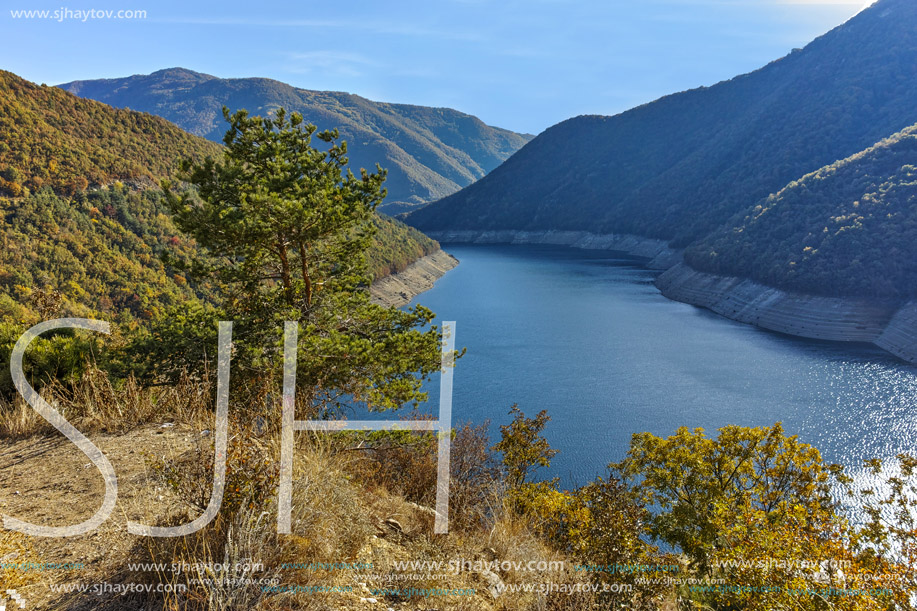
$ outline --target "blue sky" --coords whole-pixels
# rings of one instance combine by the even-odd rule
[[[0,16],[0,66],[33,81],[56,84],[72,80],[123,76],[179,66],[224,77],[260,76],[274,78],[303,88],[348,91],[376,100],[452,107],[479,116],[489,124],[534,133],[577,114],[614,114],[669,93],[716,82],[755,69],[840,24],[863,8],[864,0],[403,0],[333,2],[264,0],[258,3],[125,0],[59,1],[7,0]],[[146,20],[13,19],[10,10],[58,10],[146,10]]]

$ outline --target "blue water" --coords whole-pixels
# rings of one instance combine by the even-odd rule
[[[864,457],[891,457],[900,452],[917,450],[917,369],[874,347],[806,340],[775,334],[725,319],[704,310],[665,299],[652,284],[656,274],[620,253],[580,250],[562,247],[444,245],[462,263],[415,300],[436,312],[440,320],[455,320],[457,345],[467,348],[467,355],[458,362],[454,376],[454,423],[491,421],[491,435],[498,435],[497,425],[507,423],[509,407],[516,402],[530,416],[545,408],[552,417],[545,434],[558,453],[548,474],[560,476],[567,485],[582,483],[605,471],[606,464],[625,455],[632,433],[644,431],[667,436],[681,426],[715,429],[729,423],[756,427],[782,421],[787,431],[820,449],[826,460],[856,467]],[[437,387],[431,384],[431,405],[436,406]]]

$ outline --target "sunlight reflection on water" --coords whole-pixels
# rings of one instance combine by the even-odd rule
[[[458,344],[469,349],[456,368],[454,406],[456,422],[492,420],[491,433],[508,420],[507,411],[514,402],[530,415],[546,408],[553,418],[545,433],[560,452],[551,469],[569,485],[581,483],[604,471],[606,463],[624,457],[632,432],[644,431],[667,436],[681,426],[715,429],[730,423],[756,427],[782,421],[786,431],[819,448],[826,460],[856,467],[867,457],[889,458],[901,452],[917,452],[917,369],[872,346],[812,341],[771,333],[722,318],[704,310],[664,299],[651,283],[655,275],[631,259],[613,253],[538,246],[484,246],[452,245],[445,247],[462,262],[417,301],[436,311],[441,320],[456,320]],[[435,384],[430,387],[433,406],[436,400]]]

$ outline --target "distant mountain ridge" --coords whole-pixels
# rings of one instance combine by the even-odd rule
[[[120,108],[131,108],[163,117],[191,133],[219,142],[226,131],[221,109],[225,105],[233,110],[244,108],[253,114],[264,115],[281,107],[298,112],[321,129],[338,128],[348,144],[352,167],[374,168],[377,162],[390,171],[386,185],[389,192],[388,202],[423,203],[446,196],[482,177],[530,140],[532,136],[488,126],[476,117],[450,109],[374,102],[353,94],[300,89],[278,81],[264,78],[223,79],[181,68],[174,68],[124,78],[75,81],[59,86],[66,91]]]
[[[712,86],[672,95],[612,117],[586,116],[569,119],[544,131],[489,175],[461,191],[410,214],[408,222],[423,230],[584,230],[600,233],[628,233],[673,241],[674,246],[686,246],[715,230],[737,213],[802,176],[858,152],[917,121],[917,4],[911,0],[880,0],[876,4],[805,47],[755,72]]]

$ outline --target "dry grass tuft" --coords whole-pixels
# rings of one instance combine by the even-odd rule
[[[94,367],[87,370],[79,381],[69,385],[54,380],[42,388],[41,396],[82,432],[124,433],[142,424],[172,420],[190,423],[201,421],[209,412],[211,385],[208,379],[194,381],[186,376],[173,386],[144,388],[132,377],[114,384],[106,372]],[[11,401],[0,400],[0,438],[16,438],[53,433],[55,429],[18,395]]]
[[[431,510],[435,504],[437,472],[437,438],[433,432],[400,432],[391,434],[374,434],[362,437],[358,434],[350,436],[351,445],[343,450],[354,458],[348,467],[349,472],[372,491],[384,491]],[[450,529],[454,531],[474,531],[491,527],[505,492],[499,469],[489,448],[488,422],[475,426],[468,424],[454,430],[451,448],[450,473]]]

